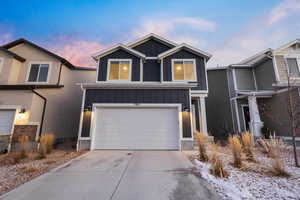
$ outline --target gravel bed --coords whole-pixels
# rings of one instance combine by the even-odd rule
[[[84,153],[85,152],[79,152],[59,150],[53,150],[52,154],[48,154],[46,158],[39,160],[35,159],[37,154],[32,153],[25,159],[20,160],[18,163],[14,164],[12,163],[11,158],[13,156],[4,155],[0,155],[0,196],[5,193],[13,189],[17,186],[26,182],[54,168]]]
[[[300,200],[300,168],[294,167],[294,163],[293,154],[291,148],[282,150],[281,155],[283,162],[284,160],[286,171],[292,176],[288,177],[278,177],[273,175],[271,171],[271,159],[261,152],[257,150],[255,152],[255,156],[256,162],[249,162],[244,160],[244,169],[236,169],[231,165],[232,159],[230,150],[226,147],[219,147],[218,151],[221,156],[225,166],[225,168],[230,174],[228,178],[224,179],[216,178],[209,173],[210,163],[204,163],[197,160],[197,152],[195,151],[186,152],[190,159],[192,159],[199,169],[202,177],[207,180],[224,199],[229,200],[234,200],[243,199],[248,200],[252,199],[273,200]]]

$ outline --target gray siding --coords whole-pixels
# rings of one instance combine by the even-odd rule
[[[182,104],[183,109],[185,107],[190,109],[190,104],[189,89],[88,89],[87,91],[86,89],[85,107],[91,106],[95,103],[160,103],[158,104],[164,103],[168,104],[169,103],[178,103]],[[187,138],[191,137],[191,126],[190,115],[183,112],[182,116],[183,120],[183,136]],[[89,135],[90,118],[88,116],[84,116],[83,122],[82,133],[82,137],[88,137]]]
[[[273,66],[273,62],[272,59],[268,59],[267,61],[255,67],[255,74],[257,86],[258,91],[259,90],[273,90],[272,84],[276,82],[275,74]]]
[[[258,99],[258,104],[261,112],[261,118],[264,123],[264,128],[268,128],[275,132],[277,136],[291,136],[291,132],[289,126],[290,121],[289,119],[287,103],[288,99],[288,92],[277,94],[270,98]],[[294,90],[294,98],[299,101],[299,95],[297,90]]]
[[[159,64],[158,60],[153,60],[147,59],[143,65],[143,81],[148,82],[146,81],[155,82],[159,82],[161,77],[160,63]]]
[[[227,74],[227,70],[208,70],[208,80],[209,92],[206,103],[207,121],[208,131],[215,137],[219,139],[225,139],[228,135],[228,134],[233,132],[232,113],[231,115],[230,100],[228,86]]]
[[[120,49],[112,53],[101,58],[100,59],[99,65],[98,76],[97,80],[100,81],[106,81],[107,77],[107,73],[108,59],[132,59],[132,81],[140,81],[140,58],[136,57],[136,56],[129,53],[124,50]]]
[[[159,54],[168,50],[172,48],[174,46],[164,44],[163,42],[157,40],[151,39],[139,45],[132,48],[144,54],[148,57],[155,57],[159,55]]]
[[[198,83],[198,87],[193,88],[193,90],[207,90],[206,81],[205,65],[204,61],[205,62],[203,58],[197,55],[183,49],[163,59],[163,77],[164,81],[172,81],[172,59],[195,59],[196,61],[197,77]]]
[[[237,85],[237,89],[240,90],[255,90],[255,83],[252,68],[235,68],[236,81]]]

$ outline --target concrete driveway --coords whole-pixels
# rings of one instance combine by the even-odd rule
[[[170,151],[93,151],[63,167],[41,176],[31,181],[0,197],[1,200],[37,200],[41,199],[46,200],[143,200],[174,200],[219,199],[219,198],[206,182],[195,174],[192,169],[193,165],[182,152]]]

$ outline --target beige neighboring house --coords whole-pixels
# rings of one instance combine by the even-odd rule
[[[82,89],[75,83],[95,81],[95,69],[79,67],[75,66],[65,59],[31,42],[24,39],[19,39],[0,47],[0,151],[11,148],[6,144],[16,141],[18,136],[27,134],[32,141],[36,141],[40,135],[47,133],[53,133],[58,140],[69,138],[76,138],[78,132],[78,128],[82,95]]]

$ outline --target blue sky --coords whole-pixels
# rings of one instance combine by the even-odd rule
[[[117,42],[129,42],[151,32],[155,33],[179,43],[185,42],[215,55],[209,65],[224,65],[237,62],[241,59],[265,48],[278,46],[300,37],[300,0],[270,0],[266,1],[256,0],[212,0],[208,1],[192,0],[187,1],[181,0],[160,0],[144,1],[140,0],[122,1],[71,0],[65,1],[54,0],[42,1],[33,0],[23,1],[11,0],[0,3],[0,44],[22,37],[26,38],[62,55],[76,64],[85,65],[92,65],[89,54],[108,47]]]

